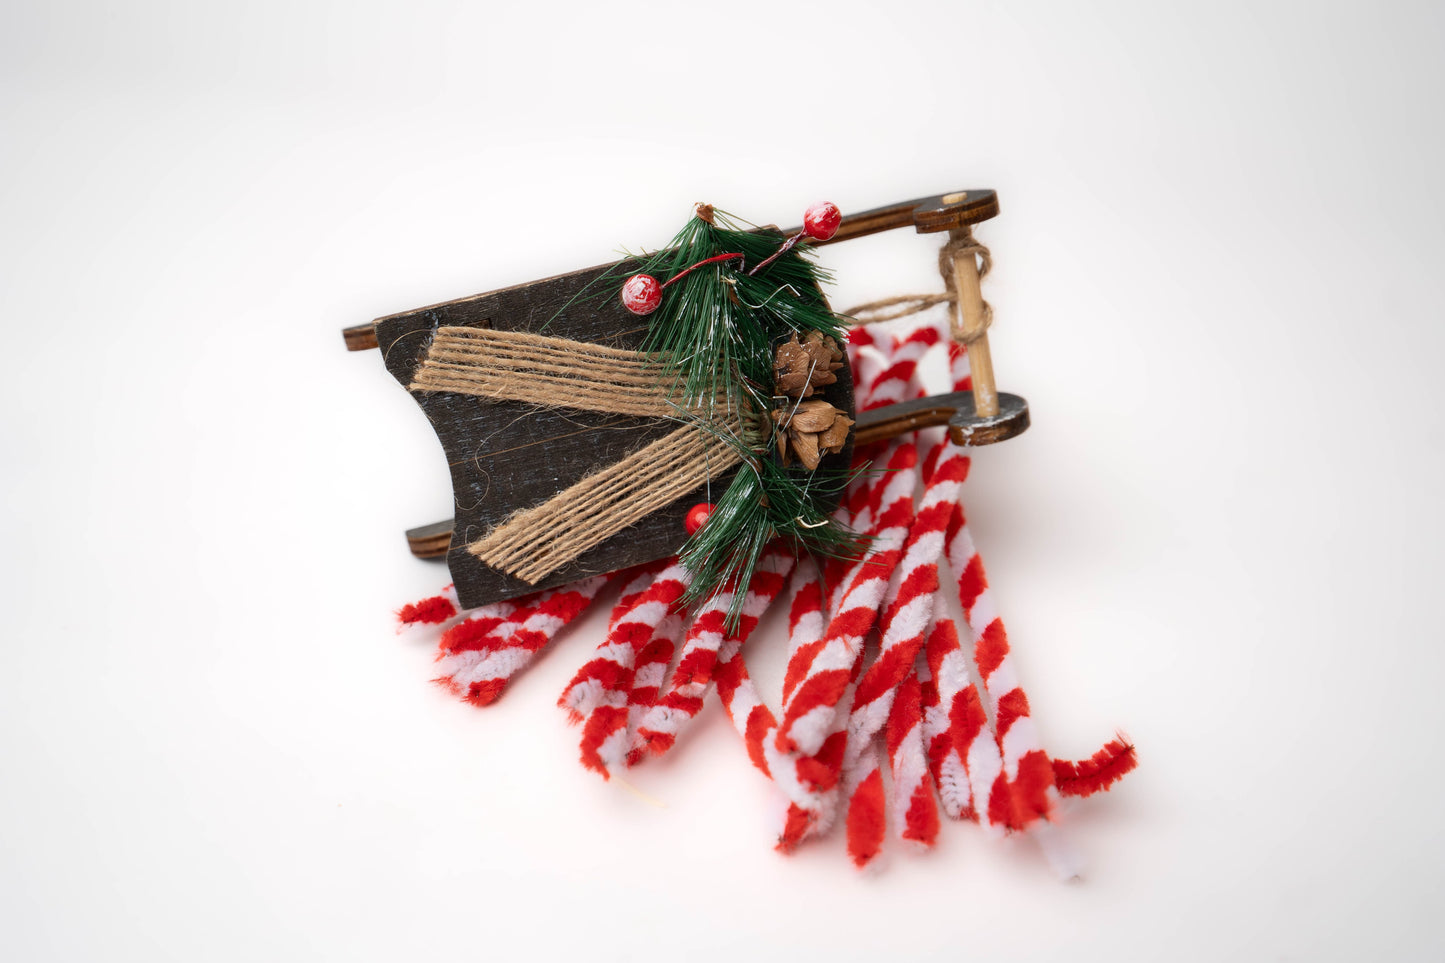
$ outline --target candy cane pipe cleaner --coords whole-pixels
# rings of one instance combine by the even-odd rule
[[[619,679],[625,674],[629,679],[622,688],[624,694],[630,687],[630,677],[633,666],[633,650],[629,642],[623,642],[616,637],[617,625],[630,615],[654,580],[659,570],[659,565],[645,565],[634,571],[624,583],[610,617],[607,634],[594,652],[592,658],[578,670],[558,701],[559,707],[566,709],[572,722],[579,723],[604,699],[609,691],[619,688]]]
[[[780,752],[773,735],[777,722],[770,714],[770,727],[752,734],[752,741],[761,741],[760,751],[770,760],[775,782],[789,802],[778,832],[778,849],[791,852],[805,837],[826,833],[832,824],[837,806],[838,786],[846,743],[846,715],[839,714],[824,738],[820,750],[811,756]],[[823,604],[823,585],[814,572],[811,578],[798,584],[790,607],[789,666],[795,667],[812,663],[806,653],[820,649],[828,621],[828,611]],[[796,676],[783,682],[785,703],[802,679]],[[851,695],[851,684],[840,704],[847,705]]]
[[[870,542],[862,560],[850,571],[838,608],[830,621],[823,643],[785,706],[776,738],[780,751],[811,755],[818,752],[831,727],[836,707],[855,671],[865,637],[873,627],[902,550],[913,513],[913,488],[916,480],[912,470],[917,454],[912,443],[897,446],[884,477],[879,511]]]
[[[1079,762],[1054,760],[1053,765],[1057,787],[1061,795],[1085,797],[1104,791],[1137,766],[1135,749],[1126,736],[1120,733],[1091,757]]]
[[[767,750],[782,757],[773,767],[778,774],[777,782],[791,801],[779,833],[778,848],[788,853],[807,838],[824,835],[831,829],[839,809],[844,758],[847,748],[847,722],[853,696],[858,666],[855,662],[855,676],[850,677],[836,708],[832,721],[817,752],[806,756],[778,751],[775,738],[767,738]]]
[[[768,758],[774,779],[790,803],[779,838],[779,848],[788,852],[806,836],[825,833],[832,822],[845,747],[847,714],[844,709],[824,737],[821,749],[811,755],[780,751],[771,736],[777,721],[769,711],[767,726],[754,724],[745,735],[751,753]],[[847,576],[854,563],[829,558],[824,580],[813,566],[803,566],[795,573],[790,605],[788,666],[782,686],[785,706],[807,674],[822,645],[830,617],[847,586]],[[849,497],[836,513],[839,520],[858,530],[866,530],[873,513],[868,505],[878,500],[894,474],[879,472],[855,478]],[[852,677],[839,706],[851,704]],[[824,598],[827,585],[832,587],[829,600]],[[885,365],[889,358],[879,355]]]
[[[824,832],[831,815],[827,797],[836,795],[834,788],[841,762],[842,732],[836,731],[816,758],[788,756],[778,761],[776,746],[766,736],[776,724],[771,712],[761,703],[741,661],[727,652],[728,667],[735,665],[736,684],[719,685],[734,722],[743,736],[755,765],[772,774],[791,801],[778,846],[786,851],[811,832]],[[821,597],[815,582],[809,592],[795,589],[790,628],[790,673],[784,684],[785,699],[796,686],[801,666],[805,666],[819,645],[818,628],[822,624]],[[872,489],[886,488],[886,476],[873,484],[855,484],[849,501],[856,506],[859,493],[872,494]],[[806,626],[810,618],[814,624],[810,639],[805,631],[800,639],[799,625]],[[911,369],[894,367],[894,375],[912,377]],[[925,335],[913,343],[926,348],[929,336]],[[827,751],[828,742],[832,742],[836,751]],[[795,582],[805,574],[801,569]],[[855,337],[854,344],[865,339]],[[806,771],[806,778],[796,777]]]
[[[960,642],[958,627],[947,611],[945,600],[939,594],[934,601],[934,622],[926,649],[927,662],[940,698],[933,721],[927,723],[930,761],[946,812],[957,818],[983,819],[986,824],[1001,834],[1007,823],[988,823],[988,799],[998,781],[1001,793],[1007,793],[1006,785],[1000,782],[1002,762],[997,742],[987,724],[987,718],[968,668],[969,658]]]
[[[936,329],[922,327],[911,332],[903,338],[894,340],[894,346],[888,357],[889,365],[877,375],[870,392],[865,410],[904,400],[919,388],[915,381],[918,363],[931,347],[939,342],[940,334]]]
[[[727,641],[721,649],[716,679],[724,707],[743,740],[753,764],[772,779],[789,804],[779,831],[778,848],[789,852],[807,835],[826,832],[835,807],[836,785],[846,732],[842,726],[825,741],[823,749],[814,757],[803,758],[781,753],[770,737],[776,727],[777,719],[758,694],[741,655],[741,643]],[[819,642],[825,626],[821,581],[815,564],[809,558],[796,567],[790,584],[789,629],[789,655]]]
[[[934,845],[939,829],[939,815],[923,739],[921,687],[917,672],[910,672],[903,681],[893,702],[886,729],[886,741],[892,777],[892,806],[899,836],[903,841],[927,847]]]
[[[856,864],[862,865],[875,856],[882,842],[880,824],[878,838],[863,846],[855,835],[858,825],[874,825],[867,815],[878,805],[883,761],[874,746],[875,738],[889,717],[898,687],[910,672],[932,612],[931,600],[937,587],[936,567],[930,588],[926,554],[911,553],[905,548],[902,561],[894,570],[888,586],[884,613],[879,626],[878,655],[862,674],[851,696],[851,706],[845,715],[847,735],[842,766],[844,794],[848,801],[849,848]],[[863,655],[860,651],[854,672],[863,668]],[[921,579],[914,577],[921,569],[926,577]],[[864,817],[854,817],[861,806]]]
[[[815,753],[831,726],[832,714],[863,650],[863,638],[872,627],[899,553],[900,541],[913,517],[913,469],[918,453],[915,443],[894,442],[883,478],[871,486],[867,509],[855,511],[855,528],[866,528],[869,516],[878,518],[872,527],[874,539],[863,558],[841,581],[842,593],[823,644],[811,654],[807,667],[789,661],[789,675],[807,678],[785,701],[776,747],[784,752]],[[920,358],[938,339],[938,333],[922,328],[901,341],[893,340],[893,350],[885,357],[889,364],[864,390],[864,407],[902,401],[913,382]]]
[[[808,564],[801,564],[795,569],[790,588],[789,625],[787,672],[783,681],[783,700],[789,699],[821,645],[827,622],[823,594],[824,588],[821,573],[815,560],[809,560]]]
[[[628,694],[625,729],[612,734],[598,750],[600,761],[612,772],[620,767],[635,765],[647,755],[647,748],[637,733],[647,715],[657,705],[668,668],[688,626],[685,613],[674,613],[664,619],[638,656],[638,667],[634,674],[634,685]]]
[[[408,626],[418,625],[433,626],[453,620],[459,613],[459,601],[454,584],[449,584],[437,595],[402,606],[396,613],[399,630]]]
[[[919,362],[938,339],[939,332],[920,328],[901,340],[890,337],[873,341],[879,365],[877,372],[860,376],[864,386],[856,393],[858,410],[870,410],[922,395],[923,391],[916,379]],[[855,480],[848,490],[845,505],[852,518],[852,525],[856,530],[865,531],[872,525],[883,489],[878,480],[870,479],[865,475]],[[890,453],[898,446],[915,444],[911,439],[885,449],[883,442],[855,452],[855,463],[872,460],[887,465]],[[868,359],[860,354],[860,363]]]
[[[931,760],[938,754],[935,776],[947,809],[949,796],[944,791],[944,773],[955,773],[956,760],[963,763],[967,784],[955,784],[957,790],[967,789],[967,802],[959,814],[979,821],[994,835],[1004,834],[1016,822],[1010,787],[1003,773],[1003,761],[998,737],[990,726],[978,687],[969,677],[968,658],[960,641],[960,630],[939,598],[935,623],[940,648],[937,675],[947,691],[939,691],[942,721],[946,728],[941,746],[936,735],[930,749]],[[952,340],[948,344],[952,391],[971,391],[971,378],[966,349]],[[965,571],[958,567],[957,550],[950,550],[950,564],[955,578],[961,580]],[[973,640],[972,630],[965,627],[971,652]]]
[[[896,690],[912,671],[933,617],[933,600],[939,588],[938,562],[943,553],[946,529],[968,469],[968,460],[955,445],[943,443],[933,445],[924,463],[925,491],[910,529],[898,572],[889,589],[890,600],[882,618],[879,654],[858,683],[850,719],[849,744],[857,754],[888,720]]]
[[[994,792],[989,799],[991,823],[1005,817],[1012,828],[1021,829],[1051,814],[1056,796],[1052,763],[1042,750],[1030,715],[1028,702],[1016,676],[1003,623],[997,613],[996,604],[960,507],[949,524],[949,563],[959,575],[959,599],[974,636],[974,662],[992,707],[995,729],[1002,755],[1011,813],[996,813],[995,807],[1003,804]]]
[[[956,626],[948,615],[941,594],[936,594],[924,649],[918,670],[921,686],[922,734],[930,772],[944,814],[953,819],[976,819],[964,756],[954,747],[954,734],[950,728],[950,709],[970,684],[967,658],[959,642]],[[971,386],[966,353],[952,340],[946,343],[951,391],[965,391]],[[943,449],[934,447],[925,461],[926,467],[932,458],[942,457]],[[945,444],[939,433],[930,440],[934,446]],[[967,472],[968,460],[965,456],[962,469]],[[937,326],[942,338],[944,321]]]
[[[647,713],[655,706],[660,696],[667,672],[687,624],[683,613],[679,612],[661,622],[651,638],[636,655],[633,682],[627,698],[627,734],[621,760],[630,765],[640,761],[644,753],[636,734]],[[611,770],[617,763],[604,747],[604,761]],[[690,585],[690,573],[687,578]]]
[[[470,652],[479,652],[489,647],[491,638],[497,631],[513,624],[516,615],[520,608],[532,605],[538,600],[529,596],[521,607],[511,600],[494,603],[471,610],[465,617],[440,633],[438,659],[444,656]]]
[[[878,374],[889,365],[888,355],[893,348],[891,335],[884,335],[881,343],[868,328],[860,326],[850,329],[845,347],[849,363],[854,374],[856,405],[864,405],[868,399],[864,396],[876,383]]]
[[[635,603],[611,630],[599,653],[606,649],[616,669],[598,676],[603,692],[586,713],[579,750],[583,764],[607,777],[613,767],[624,764],[631,739],[628,702],[634,686],[638,655],[660,637],[671,646],[682,620],[677,606],[691,579],[687,572],[674,558],[637,597]]]
[[[667,671],[686,626],[685,620],[679,616],[665,621],[651,639],[637,655],[632,687],[628,695],[628,728],[630,733],[635,733],[645,715],[657,703]]]
[[[890,402],[876,398],[880,386],[879,376],[892,366],[895,343],[891,335],[884,334],[877,340],[869,330],[859,327],[849,332],[848,360],[855,373],[855,404],[858,411],[865,411]],[[863,510],[877,485],[878,479],[862,472],[850,482],[835,514],[840,521],[858,531],[866,531],[872,517]],[[889,443],[881,441],[854,450],[854,466],[866,464],[891,450]],[[850,563],[846,560],[832,559],[825,573],[825,582],[836,590]],[[836,605],[836,596],[829,601]]]
[[[966,767],[961,756],[954,748],[952,736],[948,729],[948,717],[932,679],[922,679],[922,699],[924,726],[923,733],[930,771],[937,791],[943,812],[951,819],[962,820],[977,819],[973,808]]]
[[[988,724],[978,689],[971,684],[959,693],[949,710],[952,740],[968,766],[973,801],[987,827],[997,832],[1007,828],[1023,828],[1051,811],[1054,794],[1051,772],[1028,713],[1027,700],[1017,682],[1008,653],[1006,635],[983,576],[982,562],[973,547],[960,505],[950,523],[948,555],[950,565],[959,581],[959,595],[973,638],[973,657],[994,710],[994,738],[978,738]],[[966,352],[959,344],[949,343],[950,373],[954,390],[968,390],[971,386]],[[1007,662],[1000,675],[995,660]],[[1019,775],[1021,762],[1024,776],[1021,782]]]
[[[861,868],[871,861],[881,850],[886,833],[886,803],[878,745],[871,740],[860,758],[858,768],[849,774],[850,781],[856,780],[856,785],[844,785],[850,800],[846,822],[846,844],[849,855],[855,865]]]
[[[821,731],[820,747],[812,753],[803,753],[797,745],[775,740],[772,749],[787,756],[787,762],[773,765],[776,773],[794,777],[794,792],[783,791],[792,799],[779,839],[779,848],[788,852],[808,836],[824,834],[832,823],[848,744],[848,717],[863,653],[860,643],[844,676],[841,665],[817,664],[825,644],[820,640],[790,653],[788,676],[785,680],[784,711],[788,711],[799,683],[806,677],[815,689],[825,684],[832,688],[812,711]],[[902,495],[911,511],[913,472],[903,470],[903,463],[916,456],[911,444],[896,443],[883,462],[890,468],[879,477],[855,481],[841,514],[851,514],[854,529],[867,530],[885,503],[896,507]],[[910,390],[918,362],[931,342],[927,335],[905,339],[887,338],[888,351],[878,353],[880,366],[859,395],[864,408],[900,399]],[[837,613],[860,565],[851,572],[831,565],[829,575],[835,586],[828,610]],[[859,458],[868,458],[868,452],[859,452]],[[813,674],[820,669],[828,674]],[[859,351],[860,361],[867,357]]]
[[[945,530],[967,469],[967,461],[953,447],[935,443],[926,460],[924,474],[927,481],[923,500],[910,528],[902,560],[889,586],[887,607],[880,624],[881,634],[878,656],[858,682],[850,715],[844,772],[850,774],[860,766],[877,765],[868,749],[873,739],[891,718],[898,687],[909,684],[910,712],[921,717],[921,693],[913,669],[934,614],[934,602],[939,586],[937,562],[942,554]],[[936,815],[920,729],[908,737],[916,740],[921,771],[910,785],[895,786],[895,792],[907,793],[898,798],[895,813],[914,812],[915,821],[924,819],[923,803],[912,796],[920,792],[928,796],[926,811],[935,822],[934,830],[925,834],[923,824],[915,822],[910,831],[918,841],[930,843],[936,833]],[[869,775],[848,776],[848,783],[861,785],[866,796],[850,798],[850,812],[854,805],[872,806]],[[889,755],[895,769],[904,764],[891,742]]]
[[[1086,796],[1106,789],[1134,768],[1137,763],[1133,746],[1121,735],[1103,747],[1089,759],[1078,763],[1053,760],[1056,786],[1060,794],[1066,796],[1077,795]],[[971,381],[966,352],[962,346],[950,341],[949,345],[953,391],[971,390]],[[982,705],[969,714],[982,715]],[[971,697],[975,702],[978,698],[976,691]]]
[[[443,634],[438,660],[443,673],[435,680],[475,705],[487,706],[499,698],[512,677],[531,663],[556,634],[588,608],[597,595],[616,576],[597,576],[537,594],[535,603],[520,608],[495,626],[484,636],[461,631],[470,623],[464,622]]]
[[[634,750],[645,749],[658,756],[671,748],[682,728],[701,711],[704,697],[710,688],[720,646],[728,636],[724,627],[727,610],[732,601],[732,591],[722,589],[700,605],[688,633],[666,691],[645,715],[638,727]],[[795,561],[789,549],[775,544],[764,553],[747,588],[739,625],[733,636],[740,642],[745,642],[763,613],[780,592]]]
[[[720,700],[726,713],[744,742],[750,762],[766,776],[773,776],[763,737],[776,726],[775,716],[760,697],[747,671],[745,662],[741,656],[742,643],[734,639],[724,640],[719,650],[718,663],[714,678]]]
[[[942,593],[935,593],[932,602],[932,615],[924,650],[921,695],[923,718],[923,735],[931,772],[945,814],[954,819],[976,819],[965,760],[967,751],[960,752],[955,745],[955,734],[950,725],[950,712],[965,688],[970,687],[968,660],[959,641],[956,625],[948,615]]]

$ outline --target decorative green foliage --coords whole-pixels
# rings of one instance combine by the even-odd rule
[[[773,394],[773,363],[778,342],[816,330],[843,343],[844,328],[818,292],[817,284],[828,279],[800,244],[751,277],[746,272],[776,252],[783,239],[777,232],[746,231],[720,211],[714,213],[715,224],[695,215],[667,248],[647,260],[642,270],[663,281],[704,260],[735,252],[743,256],[702,266],[668,287],[651,321],[644,350],[657,353],[679,372],[672,393],[680,418],[727,437],[744,462],[705,525],[686,543],[679,557],[694,577],[686,600],[697,601],[724,587],[738,588],[725,620],[730,630],[737,626],[747,585],[767,544],[775,537],[787,538],[798,550],[825,556],[857,554],[861,539],[835,521],[825,508],[849,481],[849,473],[822,465],[811,471],[799,466],[785,467],[774,459],[774,425],[768,410],[794,401]]]

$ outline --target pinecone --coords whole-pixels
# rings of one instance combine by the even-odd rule
[[[779,454],[785,466],[793,454],[809,471],[816,468],[823,454],[840,452],[847,441],[849,430],[853,423],[844,413],[821,398],[801,402],[797,407],[772,411],[772,416],[778,427],[776,434]]]
[[[809,332],[801,343],[795,332],[790,341],[779,346],[776,354],[774,369],[777,394],[791,397],[810,398],[818,388],[837,382],[835,373],[842,365],[843,353],[832,338],[815,330]]]

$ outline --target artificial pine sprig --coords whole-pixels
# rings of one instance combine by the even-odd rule
[[[767,544],[775,537],[787,538],[798,550],[821,556],[854,555],[862,542],[824,509],[847,484],[850,473],[823,466],[811,470],[783,465],[773,456],[777,427],[768,410],[793,401],[777,392],[773,383],[777,344],[814,330],[841,343],[844,329],[817,289],[829,276],[795,246],[808,229],[780,245],[776,232],[748,231],[725,213],[701,206],[668,248],[649,258],[623,289],[624,303],[638,313],[652,314],[643,350],[656,354],[677,373],[669,394],[682,419],[723,437],[737,450],[743,464],[703,526],[688,541],[678,557],[693,575],[686,601],[697,601],[729,585],[737,589],[725,623],[736,629],[748,583]],[[829,205],[833,218],[824,238],[836,230],[836,209]],[[670,278],[659,285],[655,276]]]

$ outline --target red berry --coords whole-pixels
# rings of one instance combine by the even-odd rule
[[[685,529],[690,536],[695,534],[707,521],[715,507],[712,503],[703,502],[695,505],[688,511],[685,520]]]
[[[839,227],[842,215],[836,205],[830,202],[820,202],[808,208],[804,216],[804,233],[815,240],[827,240],[833,237]]]
[[[625,307],[634,314],[641,315],[651,314],[659,305],[662,295],[662,287],[656,279],[646,274],[638,274],[630,277],[625,281],[621,289],[621,300]]]

